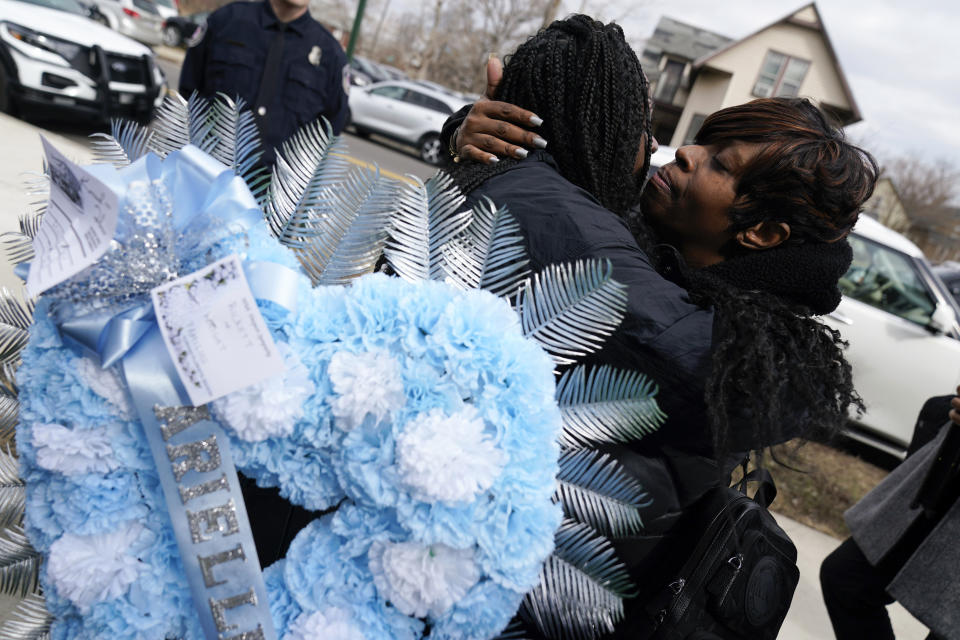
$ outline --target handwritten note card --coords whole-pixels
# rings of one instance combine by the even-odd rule
[[[33,245],[35,256],[30,265],[26,287],[29,296],[35,296],[78,273],[95,262],[107,251],[116,229],[118,210],[117,195],[105,185],[76,164],[70,161],[44,138],[42,139],[50,175],[50,199]]]
[[[255,303],[238,256],[231,255],[200,270],[154,289],[151,293],[158,324],[168,350],[194,406],[198,406],[283,372],[283,361]]]

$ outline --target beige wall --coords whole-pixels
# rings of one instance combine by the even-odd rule
[[[726,95],[732,79],[730,74],[710,69],[703,69],[693,86],[673,136],[669,142],[669,146],[678,147],[682,144],[694,115],[698,113],[707,115],[720,108],[724,104]]]
[[[752,91],[767,51],[771,50],[810,61],[811,65],[802,83],[799,95],[845,110],[851,109],[834,63],[821,32],[790,24],[778,23],[740,42],[710,60],[701,70],[691,90],[689,98],[671,143],[682,141],[694,113],[709,113],[718,109],[747,102],[755,98]],[[729,79],[721,100],[717,102],[717,71],[726,72]],[[699,86],[702,81],[710,85],[703,90],[703,97],[693,101],[701,92]]]
[[[864,205],[864,211],[886,226],[896,231],[903,233],[910,229],[910,221],[892,183],[889,178],[881,178],[877,183],[871,197]]]

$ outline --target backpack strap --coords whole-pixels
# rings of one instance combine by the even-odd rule
[[[758,487],[752,499],[766,509],[773,502],[777,494],[776,486],[772,474],[765,468],[759,467],[747,472],[747,468],[750,456],[748,454],[741,463],[742,475],[741,480],[736,484],[736,489],[747,496],[747,486],[748,482],[758,482]]]

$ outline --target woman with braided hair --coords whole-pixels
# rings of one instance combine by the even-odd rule
[[[844,424],[849,408],[861,406],[837,334],[812,316],[832,312],[841,298],[836,284],[852,260],[846,237],[874,186],[879,171],[871,155],[853,145],[807,100],[767,99],[720,111],[707,118],[695,144],[677,150],[676,161],[660,169],[640,196],[652,148],[648,86],[638,61],[617,25],[603,25],[583,15],[556,22],[521,45],[506,63],[501,81],[496,66],[487,68],[491,99],[452,117],[444,131],[459,160],[450,171],[473,205],[484,196],[508,208],[522,229],[534,271],[553,263],[595,258],[610,260],[614,278],[629,289],[626,319],[591,362],[642,371],[659,386],[658,400],[668,419],[658,431],[636,442],[602,447],[640,482],[651,498],[643,534],[614,542],[642,591],[639,598],[627,603],[627,617],[609,637],[647,638],[652,624],[646,613],[644,587],[661,588],[669,570],[660,565],[678,517],[709,489],[728,482],[730,472],[748,451],[765,448],[818,429],[834,432]],[[490,150],[506,152],[499,160]]]

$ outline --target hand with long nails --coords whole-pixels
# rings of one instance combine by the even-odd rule
[[[494,55],[488,59],[486,71],[487,85],[484,96],[474,104],[456,133],[452,145],[456,149],[458,161],[465,159],[488,164],[498,162],[501,157],[525,158],[528,154],[528,149],[545,148],[548,142],[527,127],[538,127],[543,122],[536,114],[508,103],[493,100],[503,72],[501,61]]]

